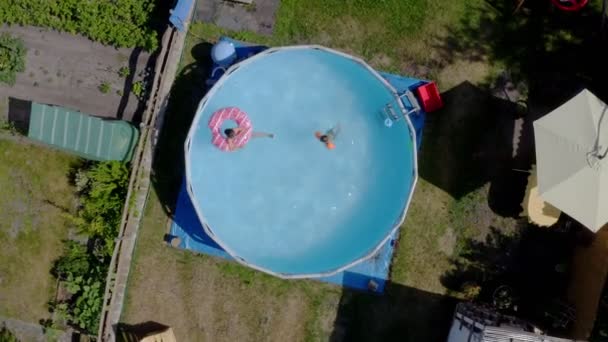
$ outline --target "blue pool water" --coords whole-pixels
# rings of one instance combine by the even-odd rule
[[[414,181],[414,144],[406,121],[400,119],[387,129],[378,111],[395,99],[389,89],[361,64],[345,57],[322,50],[304,48],[257,55],[228,75],[214,88],[199,112],[191,133],[187,155],[188,179],[194,204],[201,220],[209,226],[217,242],[234,255],[259,268],[286,275],[326,273],[343,267],[367,255],[385,239],[400,220]],[[275,139],[262,138],[252,139],[244,149],[230,153],[220,151],[210,143],[211,134],[207,124],[212,113],[221,108],[229,106],[239,107],[248,114],[256,131],[275,133]],[[327,150],[314,136],[314,131],[326,131],[337,124],[341,127],[334,150]]]

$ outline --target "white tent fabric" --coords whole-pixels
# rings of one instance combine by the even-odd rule
[[[542,198],[595,232],[608,222],[608,158],[604,158],[608,152],[608,106],[587,90],[584,90],[561,106],[542,118],[534,122],[539,191]]]

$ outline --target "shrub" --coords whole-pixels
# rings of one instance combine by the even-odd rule
[[[145,95],[145,91],[146,91],[144,82],[140,81],[138,81],[133,83],[132,92],[138,99],[143,100],[143,99]]]
[[[52,272],[56,277],[64,279],[72,275],[81,275],[87,273],[90,267],[89,256],[86,246],[83,245],[74,241],[66,241],[64,245],[64,251],[62,256],[58,259],[55,262]]]
[[[129,76],[130,74],[130,69],[127,67],[121,67],[118,72],[118,74],[121,78],[125,78]]]
[[[89,183],[80,185],[85,189],[89,189],[82,195],[83,201],[83,205],[74,219],[74,221],[82,233],[88,234],[92,239],[102,239],[102,245],[98,250],[102,251],[101,256],[108,256],[112,253],[116,236],[122,215],[122,211],[129,181],[129,171],[126,164],[114,161],[112,162],[103,162],[95,164],[90,170],[84,171],[85,176],[80,176],[81,179],[85,179]]]
[[[69,216],[78,229],[89,237],[88,247],[73,241],[66,241],[63,255],[54,263],[53,274],[64,281],[65,287],[73,295],[67,302],[53,303],[51,309],[56,312],[56,317],[63,317],[71,324],[91,333],[97,332],[102,307],[105,284],[105,279],[122,215],[123,206],[128,189],[129,177],[129,171],[126,164],[118,162],[101,162],[97,163],[85,163],[82,169],[75,173],[75,180],[82,204],[76,216]]]
[[[98,88],[100,92],[104,93],[105,94],[109,93],[110,89],[111,91],[111,86],[106,82],[104,82],[100,84]]]
[[[112,1],[102,0],[15,0],[11,1],[0,1],[0,22],[11,24],[29,25],[47,27],[74,34],[79,33],[84,35],[95,41],[120,47],[131,47],[140,46],[150,51],[157,49],[158,43],[156,33],[150,26],[152,12],[154,8],[155,0],[116,0]]]
[[[1,329],[0,330],[0,342],[19,342],[19,341],[15,335],[3,325]]]
[[[98,324],[102,308],[105,283],[105,275],[108,266],[98,261],[94,264],[86,264],[90,267],[81,274],[76,274],[69,272],[64,281],[65,288],[73,296],[65,302],[56,302],[50,303],[50,308],[55,314],[54,316],[91,333],[95,333],[98,328]]]
[[[0,34],[0,82],[12,85],[15,83],[17,73],[25,70],[25,63],[26,49],[22,40],[11,36],[7,34]]]
[[[68,292],[72,294],[69,300],[57,303],[51,303],[50,308],[55,314],[54,316],[65,320],[70,324],[90,333],[96,333],[103,304],[103,298],[105,286],[105,279],[122,215],[122,210],[129,184],[129,170],[126,164],[118,162],[102,162],[98,163],[85,163],[75,174],[75,182],[82,204],[76,216],[69,216],[78,229],[89,237],[89,247],[73,241],[65,241],[63,255],[56,260],[52,271],[53,275],[63,281]]]

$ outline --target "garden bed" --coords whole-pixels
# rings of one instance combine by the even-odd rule
[[[47,27],[74,34],[79,33],[95,41],[118,47],[144,47],[150,51],[155,50],[158,45],[156,33],[151,27],[151,16],[154,10],[155,0],[130,0],[118,2],[98,1],[68,1],[54,0],[41,2],[36,0],[17,0],[0,2],[0,23]]]

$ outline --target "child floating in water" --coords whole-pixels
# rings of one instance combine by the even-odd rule
[[[315,136],[322,142],[324,143],[327,148],[331,150],[335,148],[335,144],[333,142],[338,134],[340,130],[340,126],[338,123],[337,125],[329,130],[324,134],[320,132],[315,132]]]
[[[240,135],[241,134],[245,132],[245,129],[237,127],[238,128],[229,128],[224,130],[224,132],[226,136],[226,140],[229,146],[229,150],[232,151],[236,150],[237,148],[234,144],[234,139]],[[262,132],[253,132],[251,137],[254,138],[261,137],[265,137],[274,138],[274,134]]]

